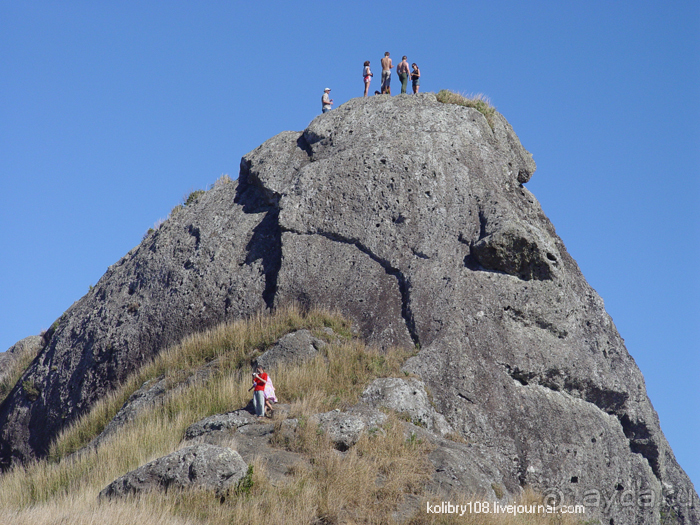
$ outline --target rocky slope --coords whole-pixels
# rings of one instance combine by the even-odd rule
[[[612,523],[657,523],[661,515],[675,517],[679,523],[700,523],[695,491],[663,436],[640,373],[595,291],[589,286],[532,194],[524,187],[536,166],[506,120],[496,114],[493,130],[482,115],[474,109],[438,103],[432,94],[355,99],[312,121],[306,131],[280,133],[243,158],[238,182],[221,182],[171,218],[110,269],[90,293],[72,306],[45,336],[45,347],[0,408],[0,457],[4,465],[42,455],[57,432],[156,353],[192,331],[290,302],[336,308],[351,318],[368,342],[378,345],[419,345],[421,351],[405,367],[423,380],[446,423],[469,442],[473,463],[485,477],[515,493],[524,484],[593,508]]]

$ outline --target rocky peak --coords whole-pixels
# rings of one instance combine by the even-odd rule
[[[613,523],[657,523],[660,505],[673,508],[682,523],[698,523],[697,495],[662,434],[641,375],[598,296],[586,282],[533,195],[524,186],[535,170],[534,162],[504,118],[496,113],[492,127],[478,110],[438,102],[433,95],[358,98],[314,119],[303,132],[282,132],[242,158],[239,182],[222,182],[177,213],[107,272],[97,285],[59,319],[43,350],[0,408],[0,457],[5,465],[43,455],[54,435],[142,364],[188,333],[291,302],[337,309],[352,319],[364,339],[377,346],[415,346],[421,350],[405,367],[422,379],[441,418],[470,444],[475,464],[513,493],[525,485],[553,489],[576,502],[596,490],[603,502],[622,490],[653,491],[657,504],[652,510],[637,504],[610,508]],[[35,384],[39,395],[28,397],[21,384]]]

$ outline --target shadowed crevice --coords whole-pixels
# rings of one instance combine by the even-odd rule
[[[267,308],[272,309],[277,289],[278,274],[281,267],[281,231],[279,225],[279,209],[274,201],[272,204],[263,189],[249,182],[249,164],[243,161],[239,178],[239,184],[236,191],[235,203],[242,206],[243,212],[255,214],[265,213],[264,217],[253,230],[253,234],[246,247],[248,253],[244,263],[251,264],[256,261],[260,260],[265,278],[265,287],[262,295]]]
[[[558,370],[550,369],[543,373],[521,370],[518,366],[512,367],[507,364],[502,364],[508,375],[524,386],[533,385],[538,385],[556,392],[563,392],[594,405],[604,412],[617,418],[629,443],[631,452],[639,454],[647,460],[655,476],[661,480],[658,445],[652,436],[646,423],[642,421],[632,421],[626,411],[626,405],[629,395],[625,392],[601,388],[590,381],[567,377]]]
[[[374,253],[357,239],[351,239],[335,233],[319,231],[313,232],[301,232],[288,229],[282,231],[298,235],[317,235],[325,238],[331,241],[353,246],[366,255],[373,261],[377,263],[383,268],[386,274],[396,278],[401,298],[401,315],[412,341],[414,345],[420,345],[420,340],[410,303],[410,294],[412,286],[409,278],[406,277],[402,271],[392,266],[387,260],[380,257]]]

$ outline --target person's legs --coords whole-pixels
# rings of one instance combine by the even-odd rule
[[[383,70],[382,72],[382,76],[381,93],[384,94],[388,92],[390,93],[390,89],[389,87],[391,76],[391,71],[389,70]]]
[[[366,97],[368,96],[368,92],[370,83],[369,82],[365,82],[364,85],[365,86],[364,91],[364,97]]]
[[[264,395],[263,391],[257,390],[259,391],[254,391],[253,401],[255,409],[256,415],[260,417],[265,415],[265,402]]]
[[[401,94],[406,94],[407,92],[407,86],[408,76],[405,72],[399,75],[399,76],[401,83]]]

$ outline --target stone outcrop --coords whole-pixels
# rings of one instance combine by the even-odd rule
[[[255,360],[255,365],[263,366],[266,369],[297,363],[312,359],[317,356],[319,352],[327,343],[315,337],[307,330],[298,330],[284,336]]]
[[[243,409],[224,414],[213,415],[191,425],[185,432],[185,442],[231,447],[248,463],[256,460],[261,462],[267,475],[275,482],[282,482],[301,465],[309,466],[309,457],[285,449],[297,438],[296,434],[302,427],[296,418],[288,418],[288,410],[276,411],[273,421],[259,420]],[[436,429],[428,430],[422,422],[414,423],[400,421],[400,428],[406,439],[424,440],[431,444],[428,459],[432,467],[425,491],[438,497],[449,498],[461,494],[479,494],[490,499],[506,502],[518,495],[520,488],[516,483],[507,487],[496,482],[502,476],[497,468],[484,459],[483,448],[473,444],[443,438]],[[385,380],[377,380],[374,385],[367,388],[365,393],[370,395],[344,411],[337,410],[311,415],[309,421],[328,437],[338,451],[344,453],[354,446],[363,435],[385,435],[387,414],[371,406],[378,398],[374,393],[379,385],[386,387]],[[408,396],[402,394],[392,403],[399,415],[410,413],[418,404]],[[388,383],[400,391],[421,388],[416,382],[388,377],[394,381]],[[407,505],[407,515],[419,510],[413,505]]]
[[[595,291],[587,283],[533,195],[524,186],[535,170],[534,162],[504,118],[496,113],[492,129],[478,110],[438,103],[432,94],[355,99],[313,120],[303,132],[282,132],[242,158],[239,182],[220,183],[177,213],[110,269],[90,293],[70,308],[47,335],[47,345],[0,408],[0,458],[5,465],[45,454],[52,436],[151,357],[189,332],[290,302],[338,309],[351,319],[367,341],[380,347],[396,345],[421,349],[405,366],[430,390],[435,410],[470,444],[475,473],[472,486],[480,486],[486,478],[514,493],[523,485],[557,491],[575,502],[597,491],[602,502],[626,491],[654,494],[654,506],[612,504],[599,515],[616,523],[657,523],[662,509],[671,509],[681,523],[700,523],[695,489],[674,458],[646,392],[642,376]],[[34,384],[38,393],[29,397],[22,384]]]
[[[254,423],[256,419],[254,415],[243,409],[224,414],[216,414],[208,417],[188,427],[185,433],[185,439],[191,440],[211,432],[234,429]]]
[[[335,410],[315,415],[311,419],[330,439],[338,450],[345,451],[355,444],[362,435],[370,431],[379,429],[386,419],[386,414],[366,406],[358,405],[346,411]]]
[[[115,480],[99,493],[101,498],[116,498],[156,490],[164,490],[196,488],[223,493],[237,483],[246,475],[248,467],[239,454],[231,449],[208,444],[201,444],[187,447],[155,460],[134,470]]]
[[[455,432],[442,414],[438,413],[432,405],[430,401],[423,382],[412,378],[408,379],[392,378],[383,378],[376,380],[365,389],[361,398],[362,402],[370,406],[387,408],[405,415],[409,418],[411,422],[442,436]]]

